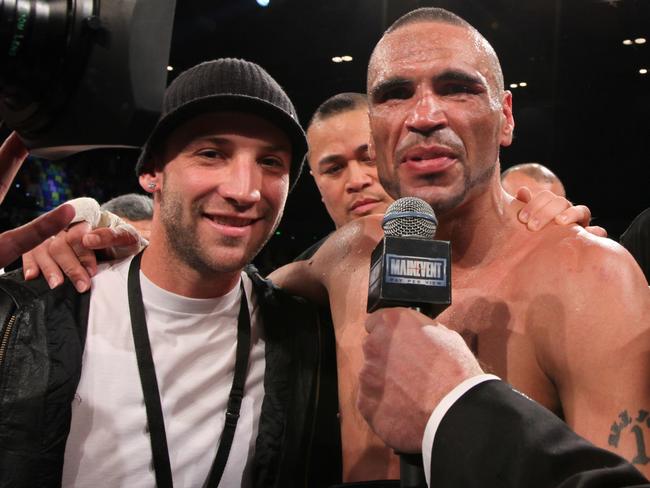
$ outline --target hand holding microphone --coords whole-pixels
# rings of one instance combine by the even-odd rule
[[[360,374],[359,409],[375,432],[390,446],[400,453],[401,488],[427,488],[420,455],[407,455],[421,451],[422,438],[429,416],[441,398],[455,386],[441,381],[440,375],[456,379],[455,373],[481,374],[478,364],[460,336],[434,323],[430,317],[435,317],[451,304],[451,254],[449,242],[434,240],[437,222],[433,209],[421,199],[408,197],[397,200],[388,208],[383,221],[385,236],[372,253],[369,277],[368,311],[370,315],[366,325],[369,334],[364,343],[365,365]],[[459,364],[445,362],[448,357],[453,357],[459,351],[463,367],[458,369]],[[408,310],[392,307],[408,307],[414,310]]]
[[[416,453],[421,451],[423,434],[429,417],[442,398],[464,380],[483,373],[476,359],[460,335],[422,314],[407,308],[383,308],[369,315],[366,324],[367,335],[363,347],[365,361],[360,377],[358,408],[375,432],[388,446],[401,453]]]

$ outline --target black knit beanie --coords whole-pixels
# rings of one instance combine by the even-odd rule
[[[293,187],[299,175],[307,149],[306,136],[299,123],[294,106],[280,85],[259,65],[240,59],[224,58],[202,63],[191,68],[182,73],[170,84],[165,93],[162,114],[144,146],[136,165],[137,175],[153,170],[151,152],[179,125],[202,113],[220,111],[233,111],[250,113],[264,118],[282,130],[288,137],[292,145],[292,162],[290,172],[290,189]]]

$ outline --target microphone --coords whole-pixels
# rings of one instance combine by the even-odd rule
[[[381,308],[401,306],[415,309],[431,317],[435,317],[451,304],[451,255],[449,241],[434,241],[438,223],[432,207],[420,198],[406,197],[397,200],[387,208],[382,224],[385,236],[374,249],[371,258],[367,311],[370,313]],[[401,454],[400,459],[400,488],[427,488],[421,455],[417,454]]]
[[[370,313],[380,308],[397,306],[414,308],[431,317],[437,316],[451,304],[451,254],[449,241],[434,241],[438,221],[430,205],[421,199],[413,197],[406,197],[397,200],[387,208],[382,224],[385,235],[373,251],[371,258],[367,311]]]

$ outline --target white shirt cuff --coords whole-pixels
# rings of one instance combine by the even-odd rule
[[[427,484],[430,488],[431,485],[430,475],[431,457],[433,444],[436,432],[444,416],[454,403],[468,391],[475,386],[486,381],[495,380],[500,380],[500,378],[492,374],[483,374],[466,379],[460,383],[445,396],[436,407],[432,413],[427,423],[424,434],[422,444],[422,453],[424,470]]]

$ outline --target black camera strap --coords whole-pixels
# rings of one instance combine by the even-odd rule
[[[142,253],[134,257],[130,265],[128,277],[128,298],[135,349],[145,405],[157,488],[173,488],[172,476],[159,390],[150,345],[141,290],[139,273]],[[215,458],[204,486],[208,488],[216,488],[221,480],[233,441],[242,401],[250,351],[250,319],[245,291],[242,282],[240,286],[241,294],[238,324],[235,372],[226,410],[225,423]]]

